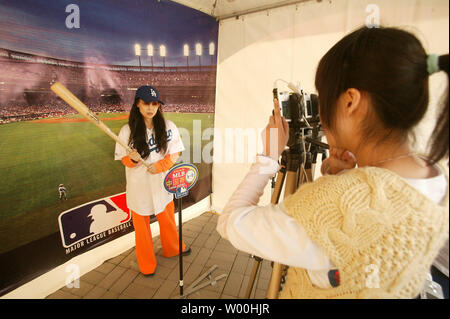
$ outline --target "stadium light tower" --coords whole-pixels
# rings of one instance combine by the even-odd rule
[[[209,54],[211,57],[211,65],[213,65],[213,57],[215,53],[215,46],[214,42],[211,42],[209,45]]]
[[[154,49],[152,44],[148,44],[147,47],[147,53],[148,55],[151,59],[152,70],[153,72],[154,65],[153,61]]]
[[[202,45],[201,43],[197,43],[195,47],[196,49],[196,54],[199,58],[199,63],[200,69],[201,71],[201,63],[202,49]]]
[[[189,72],[189,45],[187,44],[185,44],[183,48],[184,54],[184,55],[186,58],[187,64],[187,68]]]
[[[160,45],[160,55],[163,59],[163,63],[164,73],[165,71],[165,61],[166,53],[166,49],[165,45]]]
[[[141,53],[141,48],[140,44],[135,44],[134,48],[135,50],[135,55],[138,56],[139,63],[139,67],[140,71],[142,71],[141,62],[141,57],[140,59]]]

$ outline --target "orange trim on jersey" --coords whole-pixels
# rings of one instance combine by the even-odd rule
[[[123,165],[128,167],[131,168],[135,167],[137,164],[133,162],[129,156],[124,156],[121,161]]]
[[[171,158],[171,154],[170,154],[166,156],[161,160],[155,163],[154,165],[156,169],[156,173],[160,173],[166,171],[168,171],[174,164],[174,163]]]

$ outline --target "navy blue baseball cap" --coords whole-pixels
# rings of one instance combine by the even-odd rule
[[[142,86],[137,89],[135,98],[139,98],[143,100],[144,102],[149,103],[155,101],[160,102],[158,103],[164,104],[160,99],[159,93],[158,92],[154,87],[150,86]]]

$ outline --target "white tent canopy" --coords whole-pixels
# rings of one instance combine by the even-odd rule
[[[287,5],[308,1],[311,0],[175,0],[173,1],[198,10],[215,17],[219,20],[225,19],[230,17],[243,15],[263,10],[271,9]]]

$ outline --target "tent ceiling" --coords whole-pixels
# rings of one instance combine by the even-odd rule
[[[309,0],[173,0],[173,1],[198,10],[215,17],[220,20],[221,19],[228,18],[234,16],[241,15],[282,6],[307,1]]]

